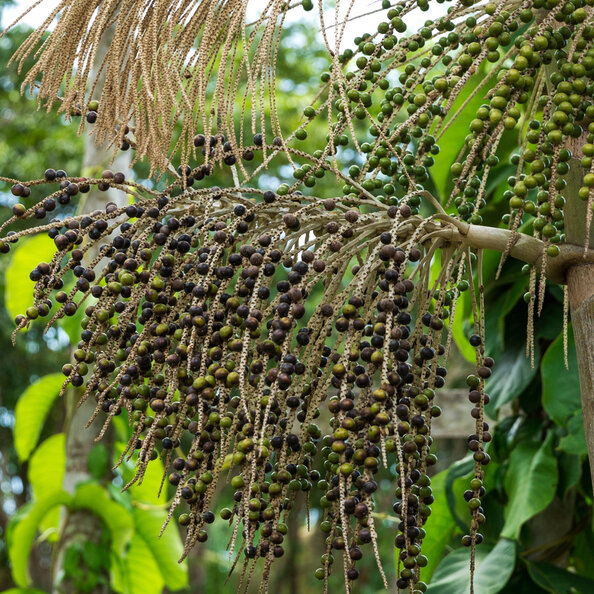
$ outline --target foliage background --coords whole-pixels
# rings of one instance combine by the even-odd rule
[[[43,259],[49,241],[39,237],[15,250],[11,259],[0,259],[0,509],[0,588],[19,592],[51,590],[50,572],[53,546],[59,537],[60,505],[101,516],[104,528],[100,543],[68,548],[64,566],[66,583],[85,593],[107,588],[130,593],[171,591],[212,593],[237,589],[237,576],[226,581],[230,565],[225,550],[229,534],[216,522],[206,547],[194,550],[187,564],[176,565],[182,542],[173,524],[159,542],[156,538],[163,518],[167,492],[156,498],[161,478],[154,464],[143,484],[123,494],[119,490],[131,473],[131,466],[110,470],[121,443],[128,441],[128,424],[120,418],[113,450],[99,443],[87,461],[94,480],[80,487],[73,498],[60,491],[66,455],[63,432],[68,412],[63,401],[53,401],[62,379],[57,373],[76,337],[75,322],[43,335],[40,323],[19,338],[14,348],[10,343],[14,315],[21,312],[33,285],[21,276]],[[499,254],[489,253],[485,263],[488,354],[496,359],[495,373],[487,384],[491,398],[488,413],[496,421],[486,480],[486,543],[480,547],[476,591],[482,593],[594,592],[592,497],[582,424],[576,359],[570,331],[568,371],[565,367],[562,334],[562,290],[550,285],[543,314],[536,322],[536,358],[534,368],[525,356],[526,307],[523,298],[528,281],[518,262],[508,262],[500,279],[494,280]],[[40,177],[47,166],[78,172],[82,168],[83,143],[73,128],[52,114],[36,111],[34,102],[19,95],[20,79],[14,67],[0,72],[0,174],[25,179]],[[468,550],[460,547],[460,536],[466,532],[469,518],[463,496],[473,464],[468,459],[455,460],[447,453],[465,446],[464,435],[455,443],[437,443],[445,449],[432,485],[436,499],[423,546],[429,558],[430,594],[458,594],[468,588]],[[286,130],[296,127],[302,109],[316,92],[320,74],[329,64],[312,28],[298,23],[286,31],[278,63],[279,111]],[[321,533],[306,531],[305,512],[291,521],[301,524],[271,582],[271,591],[296,593],[319,587],[313,575],[324,542]],[[465,361],[470,303],[454,325],[459,350],[450,362],[448,388],[462,387],[469,364]],[[482,101],[478,98],[470,102],[439,144],[455,158],[458,139],[465,136],[470,118]],[[380,552],[390,579],[394,578],[393,543],[396,518],[378,517]],[[381,580],[371,558],[361,564],[360,586],[364,592],[381,591]],[[493,183],[486,223],[495,225],[505,208],[502,185]],[[19,27],[0,41],[0,64],[5,64],[27,32]],[[512,170],[506,163],[515,143],[511,132],[495,178],[503,182]],[[8,218],[13,201],[8,184],[0,185],[0,219]],[[447,171],[436,172],[432,181],[437,195],[446,196],[449,181]],[[273,167],[260,183],[275,187],[288,171]],[[386,471],[379,496],[391,502],[394,488]],[[313,519],[318,515],[319,494],[313,493],[309,503]],[[311,128],[309,143],[324,135],[323,128]],[[329,181],[316,185],[318,194],[331,193]],[[139,165],[134,172],[139,179],[147,177],[146,167]],[[0,13],[10,0],[0,0]]]

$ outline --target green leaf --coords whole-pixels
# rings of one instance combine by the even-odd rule
[[[497,410],[520,395],[529,384],[538,370],[539,358],[539,348],[535,344],[535,364],[534,369],[531,365],[530,359],[526,357],[524,347],[514,348],[507,346],[498,359],[493,372],[487,384],[487,389],[490,396],[490,401],[486,408],[487,414],[493,417]]]
[[[34,499],[38,499],[42,496],[62,489],[66,461],[65,444],[65,433],[59,433],[51,436],[40,444],[33,453],[30,459],[27,473],[28,479],[32,487]],[[59,525],[60,509],[52,509],[42,520],[40,526],[43,531],[53,528],[57,529]]]
[[[18,523],[11,529],[8,541],[8,552],[11,563],[12,576],[16,584],[22,587],[27,587],[30,583],[28,572],[28,559],[38,527],[46,514],[55,507],[59,505],[67,505],[71,502],[72,498],[66,491],[59,490],[40,498],[31,505],[27,514],[23,517],[18,519]]]
[[[580,411],[575,413],[567,422],[567,428],[568,434],[562,438],[559,443],[558,449],[570,454],[583,455],[587,455],[587,448],[585,436],[582,411]]]
[[[560,334],[548,348],[542,359],[541,371],[542,383],[542,399],[543,407],[558,425],[565,426],[567,419],[577,411],[581,410],[581,396],[576,352],[573,331],[570,325],[568,333],[568,369],[565,368],[563,348],[563,333]]]
[[[93,572],[98,573],[103,568],[109,568],[109,555],[104,547],[100,544],[89,541],[84,541],[82,548],[82,556],[86,566]]]
[[[15,409],[14,443],[20,462],[28,459],[38,440],[46,417],[64,382],[64,376],[59,373],[44,376],[29,386],[22,394],[17,402]]]
[[[594,565],[592,562],[592,552],[594,549],[594,530],[589,526],[576,535],[573,545],[572,554],[572,563],[580,575],[585,576],[594,580]]]
[[[594,581],[587,578],[546,563],[538,562],[527,562],[528,569],[530,576],[537,585],[554,594],[572,594],[577,591],[581,594],[591,594],[594,590]]]
[[[553,433],[549,432],[546,439],[542,444],[535,442],[521,442],[513,449],[505,479],[505,487],[509,500],[505,510],[505,523],[501,535],[506,538],[517,539],[523,524],[528,520],[546,508],[553,498],[555,494],[558,477],[557,464],[552,447]]]
[[[97,480],[99,480],[107,470],[108,462],[108,454],[107,449],[103,443],[98,443],[90,451],[87,460],[87,464],[90,474]]]
[[[506,329],[506,317],[511,312],[522,297],[525,291],[526,278],[521,278],[510,284],[509,281],[503,282],[493,280],[490,286],[490,290],[493,295],[491,298],[487,297],[488,301],[487,307],[489,314],[485,318],[485,333],[488,338],[486,346],[488,350],[488,354],[492,356],[499,362],[501,356],[505,349]],[[497,267],[502,254],[495,251]],[[489,277],[484,272],[484,277],[488,282]],[[522,334],[522,342],[526,336]],[[516,338],[512,333],[511,339]],[[523,341],[519,348],[523,348]],[[494,278],[495,270],[492,273]]]
[[[135,533],[130,542],[130,546],[124,559],[112,554],[111,563],[111,585],[114,591],[124,594],[161,594],[165,584],[159,566],[144,539]]]
[[[67,547],[64,556],[63,568],[64,572],[64,576],[66,579],[71,578],[79,578],[83,576],[84,572],[81,563],[81,546],[79,543],[75,543]]]
[[[44,594],[43,590],[37,590],[37,588],[9,588],[8,590],[4,590],[3,589],[2,594]]]
[[[457,346],[464,358],[470,362],[475,363],[476,359],[476,354],[475,350],[468,341],[470,325],[468,322],[471,310],[469,290],[461,293],[456,304],[456,309],[454,315],[454,320],[452,326],[452,335]]]
[[[163,490],[159,498],[159,492],[161,488],[164,471],[164,467],[161,459],[157,458],[148,465],[145,471],[141,484],[136,483],[129,489],[134,500],[154,505],[162,505],[166,500],[166,495],[167,483],[163,486]],[[131,470],[128,481],[134,476]]]
[[[562,451],[557,455],[559,476],[558,487],[558,494],[560,499],[564,499],[568,491],[572,488],[577,485],[582,475],[582,461],[581,456],[570,454]]]
[[[59,323],[61,329],[65,331],[69,338],[71,344],[75,345],[80,339],[81,325],[81,321],[84,316],[84,308],[78,308],[73,316],[62,317]],[[63,290],[67,291],[71,290],[74,284],[67,283]]]
[[[83,508],[88,509],[97,515],[104,521],[110,531],[112,542],[112,547],[118,554],[123,555],[132,535],[133,529],[133,523],[132,518],[128,510],[123,506],[110,499],[105,489],[94,483],[87,483],[78,485],[73,500],[73,507],[78,509]]]
[[[29,462],[27,475],[35,496],[37,498],[52,491],[61,490],[65,468],[65,433],[58,433],[49,437],[38,446],[32,456]]]
[[[504,163],[493,169],[488,177],[486,188],[486,193],[488,198],[486,214],[500,201],[502,200],[504,194],[507,189],[507,185],[506,181],[509,176],[516,174],[516,168],[508,162],[509,163]],[[498,153],[502,162],[504,161],[503,151],[499,152]],[[501,257],[501,253],[499,253],[499,258]]]
[[[474,462],[471,456],[467,456],[451,465],[447,472],[444,484],[444,488],[449,509],[451,515],[462,530],[467,530],[468,519],[460,517],[457,511],[458,504],[460,500],[459,487],[460,483],[459,479],[469,476],[472,472],[474,467]]]
[[[115,444],[116,450],[113,451],[115,455],[117,450],[117,457],[115,461],[119,460],[119,456],[125,447],[132,433],[132,429],[125,418],[121,415],[113,417],[112,421],[112,425],[115,431]],[[117,449],[119,447],[118,442],[121,446],[118,451]]]
[[[423,569],[422,577],[425,582],[429,581],[455,531],[456,523],[450,512],[446,497],[445,486],[445,482],[448,470],[444,470],[432,478],[431,486],[435,499],[431,509],[432,512],[425,524],[426,536],[423,540],[423,553],[428,559],[428,564]],[[398,554],[396,554],[396,562],[398,559]]]
[[[33,303],[34,281],[29,280],[29,273],[42,261],[50,262],[55,252],[55,243],[45,234],[40,234],[30,238],[21,239],[10,260],[5,273],[5,305],[11,319],[25,312],[29,304]]]
[[[139,535],[145,542],[158,564],[162,576],[169,589],[176,590],[188,586],[188,573],[187,562],[177,563],[183,552],[183,547],[179,533],[175,524],[171,523],[159,539],[159,533],[167,515],[165,511],[160,510],[142,509],[135,507],[132,513],[134,520],[135,533]]]
[[[516,554],[516,547],[513,541],[506,539],[500,539],[496,545],[490,550],[482,545],[476,548],[476,568],[474,576],[474,591],[478,594],[496,594],[504,587],[514,570]],[[444,558],[437,568],[427,590],[427,594],[466,594],[470,592],[470,548],[462,548],[455,550]]]

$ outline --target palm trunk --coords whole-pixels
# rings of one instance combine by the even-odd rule
[[[594,344],[594,265],[577,265],[570,268],[568,272],[568,286],[571,310],[571,317],[573,326],[579,373],[585,434],[590,463],[590,469],[593,487],[594,487]]]
[[[567,281],[572,323],[574,332],[579,374],[585,434],[589,457],[592,482],[594,489],[594,263],[579,262],[567,269]],[[589,229],[589,236],[586,236],[587,204],[576,196],[581,182],[581,167],[572,167],[573,173],[568,185],[568,194],[570,198],[567,202],[565,213],[565,223],[566,241],[581,246],[587,246],[590,250],[594,250],[594,228]]]

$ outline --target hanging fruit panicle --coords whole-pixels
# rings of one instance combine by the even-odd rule
[[[424,525],[431,511],[432,419],[440,415],[439,399],[452,339],[451,326],[460,294],[468,291],[473,311],[476,370],[467,380],[476,430],[467,440],[476,468],[465,495],[471,514],[470,530],[462,542],[473,550],[482,541],[484,473],[491,436],[484,414],[485,384],[494,363],[485,349],[481,252],[467,247],[468,225],[482,225],[491,181],[499,171],[502,142],[519,132],[519,151],[510,158],[515,170],[504,196],[510,206],[502,221],[511,231],[506,255],[513,247],[519,226],[530,221],[540,250],[537,270],[531,272],[530,312],[542,307],[547,260],[557,257],[565,239],[563,214],[568,174],[579,173],[589,231],[593,204],[594,29],[591,2],[542,0],[475,5],[471,0],[455,3],[411,34],[406,30],[414,9],[429,10],[429,2],[383,4],[376,32],[355,38],[354,50],[328,47],[331,63],[315,101],[305,108],[299,128],[284,138],[274,109],[268,119],[255,108],[236,129],[224,115],[236,105],[220,84],[207,86],[209,60],[231,57],[228,40],[239,39],[245,25],[245,1],[232,0],[182,13],[180,1],[159,5],[167,14],[147,14],[136,34],[130,35],[131,20],[120,17],[138,9],[129,0],[115,17],[116,35],[105,64],[125,64],[134,53],[116,40],[130,39],[144,57],[133,70],[108,68],[105,77],[113,82],[97,101],[86,99],[86,76],[77,76],[62,99],[62,108],[97,126],[97,138],[148,157],[154,169],[164,169],[179,154],[178,178],[163,190],[147,188],[108,170],[98,179],[77,178],[49,169],[41,181],[13,182],[12,193],[22,199],[2,228],[1,253],[28,233],[47,232],[57,245],[55,257],[32,270],[36,303],[15,321],[19,330],[56,309],[50,322],[82,312],[82,334],[71,364],[64,366],[65,380],[97,400],[96,415],[128,414],[134,431],[122,458],[137,455],[137,482],[152,459],[162,457],[175,493],[169,517],[181,506],[180,524],[187,527],[186,550],[208,538],[217,486],[229,482],[235,491],[220,516],[231,524],[231,549],[244,559],[243,580],[249,583],[257,560],[262,560],[265,591],[272,560],[283,555],[288,515],[299,492],[320,491],[326,549],[315,575],[327,585],[338,551],[348,590],[359,574],[357,564],[366,550],[379,561],[374,514],[378,471],[395,467],[399,588],[424,593]],[[256,49],[245,53],[230,87],[255,96],[272,86],[267,48],[292,5],[273,1],[247,37]],[[44,72],[38,97],[56,99],[60,89],[47,73],[69,68],[56,55],[87,56],[98,39],[95,29],[67,49],[61,43],[73,11],[110,11],[103,2],[68,1],[30,76]],[[4,232],[15,221],[41,219],[90,188],[123,190],[137,199],[133,205],[50,221],[32,229]],[[456,159],[441,160],[440,143],[458,117],[466,116],[471,98],[482,93],[485,102],[474,113]],[[260,190],[261,174],[275,160],[290,165],[294,180]],[[141,41],[149,30],[170,37],[177,17],[179,42],[162,44],[173,52],[166,60]],[[431,193],[433,175],[451,166],[446,211]],[[325,144],[302,144],[315,121],[329,122]],[[158,79],[155,111],[129,89],[145,91]],[[158,92],[184,88],[174,109]],[[315,423],[323,409],[331,413],[329,434]],[[186,115],[181,138],[177,133],[169,114]],[[47,184],[59,184],[59,189],[28,206]],[[37,44],[33,36],[16,56],[23,59]],[[183,44],[199,36],[198,52]],[[223,187],[211,185],[212,176],[227,180]],[[441,269],[430,266],[439,253]],[[143,62],[156,68],[138,70]]]
[[[84,396],[97,398],[96,415],[107,412],[107,421],[126,410],[134,431],[124,456],[138,453],[137,481],[151,459],[161,456],[168,466],[168,482],[176,488],[172,510],[182,504],[181,524],[188,527],[186,549],[207,539],[207,527],[214,519],[213,494],[218,484],[229,480],[236,493],[220,515],[234,524],[233,545],[239,537],[247,561],[263,557],[266,575],[274,558],[282,556],[287,515],[298,492],[321,488],[324,513],[320,528],[328,537],[324,566],[315,575],[327,577],[335,550],[344,550],[346,579],[358,578],[357,562],[367,547],[377,556],[373,494],[377,488],[375,475],[383,465],[398,464],[397,510],[404,517],[396,543],[403,551],[402,579],[408,583],[426,560],[418,552],[431,499],[427,468],[437,460],[431,452],[430,421],[441,412],[434,402],[435,390],[444,385],[444,320],[457,288],[445,276],[433,287],[426,285],[435,239],[430,234],[442,226],[411,214],[406,197],[399,208],[355,197],[328,199],[237,188],[188,188],[187,177],[162,192],[151,191],[106,170],[100,179],[71,178],[48,169],[44,178],[24,187],[58,183],[61,188],[49,196],[70,196],[68,188],[116,188],[139,196],[137,204],[52,221],[36,229],[53,237],[57,251],[51,263],[41,262],[30,274],[35,283],[35,304],[15,320],[19,330],[57,307],[50,323],[83,310],[81,338],[72,363],[63,367],[67,385],[84,386]],[[324,436],[315,422],[323,406],[331,412],[331,433]],[[39,204],[28,209],[16,208],[13,219],[39,218]],[[452,256],[447,268],[463,266],[464,251]],[[27,234],[27,230],[5,236],[5,248]],[[322,296],[308,315],[312,292],[321,290]],[[353,256],[364,262],[349,270]]]

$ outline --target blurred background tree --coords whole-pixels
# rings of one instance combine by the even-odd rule
[[[0,375],[3,379],[0,385],[0,482],[2,493],[0,511],[0,585],[6,587],[12,583],[5,540],[9,519],[30,500],[31,492],[26,465],[20,464],[13,443],[14,412],[17,399],[29,385],[39,378],[55,371],[56,361],[66,362],[69,340],[64,330],[55,330],[42,337],[42,329],[38,328],[27,334],[14,348],[11,344],[10,335],[14,305],[6,302],[17,298],[4,261],[1,265],[0,278],[0,353]],[[0,169],[13,177],[25,176],[32,172],[43,173],[49,155],[73,169],[81,169],[83,140],[72,133],[72,127],[65,124],[53,114],[37,111],[34,102],[24,100],[20,93],[21,78],[12,67],[1,69],[0,78]],[[0,58],[5,65],[14,51],[30,31],[25,27],[17,27],[0,41]],[[44,578],[48,573],[51,548],[46,544],[36,548],[32,564],[35,568],[36,584],[47,586]],[[63,410],[53,408],[41,435],[41,440],[59,432],[63,422]],[[0,184],[0,216],[4,218],[11,212],[13,197],[5,184]],[[2,19],[2,10],[12,4],[12,0],[0,0],[0,25],[6,25]]]

